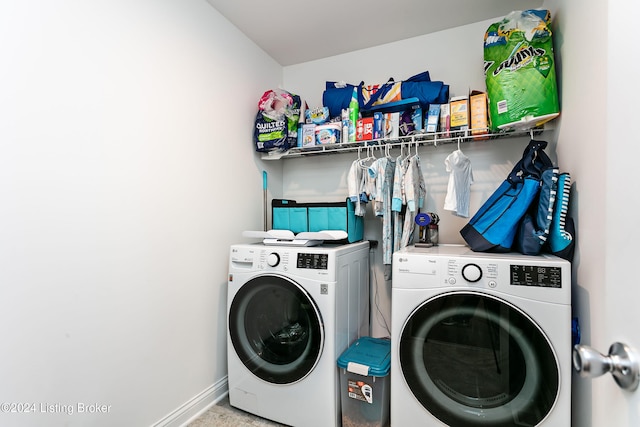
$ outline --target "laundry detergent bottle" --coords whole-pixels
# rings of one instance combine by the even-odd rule
[[[357,122],[359,118],[359,105],[358,100],[357,87],[354,87],[351,99],[349,105],[349,119],[348,138],[348,142],[356,142],[356,130]]]

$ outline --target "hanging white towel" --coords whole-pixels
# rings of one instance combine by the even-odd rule
[[[444,209],[452,212],[456,215],[462,217],[469,217],[469,209],[470,187],[473,182],[473,174],[470,159],[459,149],[450,154],[445,160],[446,171],[450,173],[449,178],[447,192],[444,204]]]

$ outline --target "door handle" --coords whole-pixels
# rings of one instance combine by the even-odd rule
[[[631,391],[636,390],[640,381],[640,368],[638,358],[635,352],[625,344],[616,342],[610,346],[609,355],[604,355],[588,346],[578,344],[573,347],[573,366],[580,376],[586,378],[594,378],[610,372],[617,384],[623,389]]]

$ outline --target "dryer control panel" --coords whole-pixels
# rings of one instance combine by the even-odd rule
[[[408,247],[394,253],[392,287],[409,289],[448,288],[465,288],[491,290],[547,301],[570,303],[571,297],[571,264],[566,260],[550,255],[530,256],[514,253],[484,253],[474,252],[463,246],[442,245],[430,248],[420,248]]]
[[[466,282],[471,284],[478,283],[485,283],[492,288],[497,286],[498,275],[501,270],[504,270],[500,274],[500,280],[504,282],[506,278],[506,270],[505,268],[508,264],[509,278],[509,285],[514,286],[543,287],[546,288],[562,288],[562,268],[557,266],[547,265],[525,264],[521,264],[509,262],[487,262],[482,259],[472,261],[461,258],[448,259],[448,284],[454,284],[461,278]]]
[[[518,286],[532,286],[543,287],[562,288],[562,269],[559,267],[547,266],[525,265],[511,264],[510,267],[511,276],[510,281],[511,285]]]

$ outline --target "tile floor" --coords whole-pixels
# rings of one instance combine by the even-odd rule
[[[276,427],[281,426],[285,426],[256,416],[237,409],[230,406],[227,394],[227,396],[196,419],[189,424],[188,427],[242,427],[246,426],[253,427]]]

